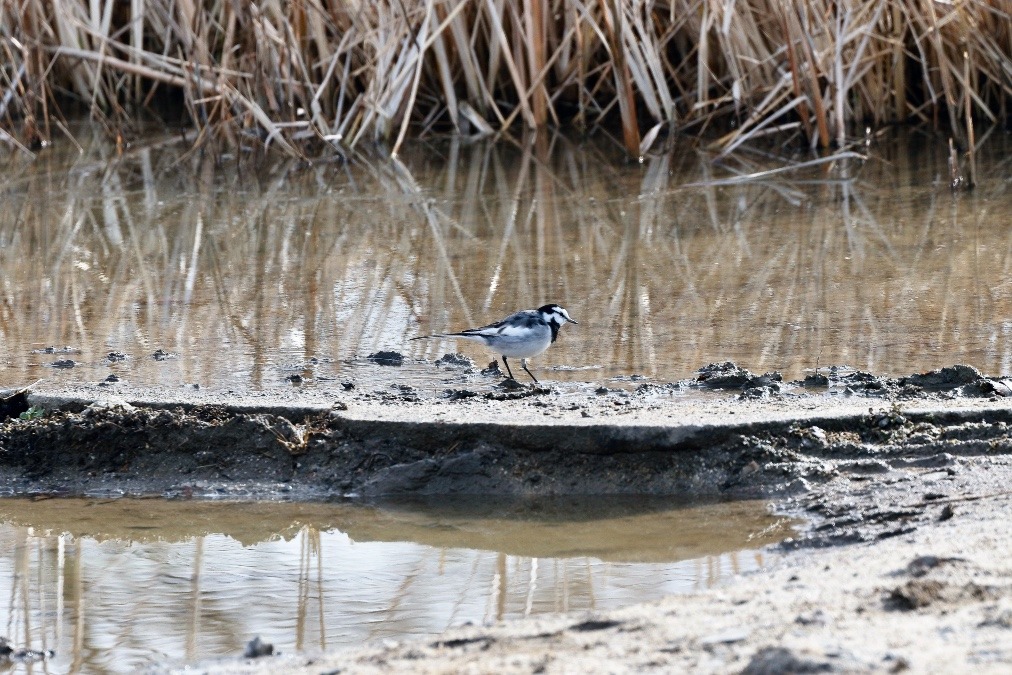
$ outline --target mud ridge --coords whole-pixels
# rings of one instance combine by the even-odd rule
[[[6,494],[155,494],[187,496],[311,499],[453,494],[524,496],[575,494],[665,494],[738,497],[800,496],[843,474],[860,481],[910,466],[941,471],[968,457],[1008,453],[1012,446],[1012,412],[978,372],[962,365],[905,378],[878,378],[862,373],[840,373],[829,379],[844,394],[785,392],[774,373],[757,377],[729,362],[705,367],[695,380],[667,385],[640,385],[634,392],[599,390],[578,396],[549,389],[532,390],[538,395],[510,400],[475,397],[420,401],[415,392],[402,392],[410,401],[372,393],[347,393],[338,400],[285,403],[274,401],[215,403],[212,394],[187,402],[123,388],[113,398],[103,389],[93,393],[20,390],[0,396],[0,408],[8,417],[0,426],[0,489]],[[670,392],[715,385],[723,389],[737,387],[743,395],[713,399],[691,394],[675,399]],[[746,394],[758,388],[776,389],[758,398]],[[855,393],[855,383],[865,386],[866,397]],[[948,398],[922,390],[929,385]]]

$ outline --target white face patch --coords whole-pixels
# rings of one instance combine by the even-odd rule
[[[555,307],[552,312],[544,315],[545,321],[551,321],[554,317],[559,325],[569,322],[573,322],[567,311],[563,308],[556,306]]]

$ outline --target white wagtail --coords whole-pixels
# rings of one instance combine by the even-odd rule
[[[454,337],[474,340],[480,342],[502,356],[510,378],[515,380],[506,357],[520,357],[522,367],[537,384],[537,379],[527,367],[526,360],[542,353],[557,339],[561,326],[568,322],[579,324],[570,317],[567,311],[557,304],[547,304],[537,309],[519,311],[495,323],[454,333],[428,335],[412,338],[413,340],[440,337]]]

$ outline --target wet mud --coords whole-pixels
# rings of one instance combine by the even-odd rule
[[[833,368],[790,383],[775,373],[755,374],[729,363],[706,366],[690,380],[668,383],[634,380],[606,386],[501,388],[494,380],[467,380],[433,393],[402,387],[371,391],[360,384],[323,395],[231,396],[226,405],[205,389],[173,397],[120,384],[53,391],[35,387],[0,394],[0,489],[7,494],[155,494],[175,498],[231,496],[270,499],[374,499],[473,494],[517,496],[637,494],[771,499],[773,510],[808,520],[800,534],[778,545],[782,563],[721,590],[612,612],[457,629],[431,643],[393,643],[324,655],[267,656],[208,665],[208,672],[317,672],[332,665],[348,672],[386,672],[403,667],[419,672],[565,672],[580,663],[594,670],[612,664],[628,672],[868,672],[947,669],[1002,672],[1012,661],[1008,647],[1012,591],[1005,554],[1012,542],[1012,414],[1006,381],[961,365],[895,379]],[[941,630],[955,637],[941,643],[924,638]]]
[[[0,399],[0,488],[6,494],[160,494],[170,496],[318,499],[473,494],[516,496],[575,494],[629,494],[764,497],[803,495],[843,474],[865,482],[909,466],[945,472],[962,458],[1007,453],[1012,447],[1012,413],[1002,403],[1007,384],[963,365],[901,378],[881,378],[867,373],[827,371],[828,386],[783,382],[777,373],[754,375],[730,362],[703,367],[695,379],[672,383],[640,383],[629,389],[596,388],[590,393],[559,392],[549,387],[486,386],[484,393],[458,388],[424,400],[409,386],[383,392],[347,390],[328,401],[215,405],[213,393],[187,402],[123,388],[111,399],[104,390],[38,393],[31,388],[6,392]],[[713,388],[724,392],[718,399],[704,395]],[[849,536],[842,528],[832,536],[845,541]]]

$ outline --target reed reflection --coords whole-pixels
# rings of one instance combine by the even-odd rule
[[[619,508],[567,520],[565,507],[548,517],[488,516],[478,513],[302,504],[214,504],[193,502],[62,500],[5,500],[0,502],[0,587],[10,598],[0,611],[9,638],[20,645],[55,650],[55,656],[39,668],[59,672],[136,672],[151,664],[179,664],[217,655],[239,655],[247,641],[258,634],[284,652],[360,644],[365,640],[431,635],[464,622],[481,623],[548,612],[611,608],[711,586],[732,574],[763,566],[765,554],[755,549],[791,534],[791,521],[768,516],[762,503],[713,504],[673,510],[629,501]],[[483,548],[491,540],[503,542],[500,549]]]
[[[987,176],[973,193],[952,193],[945,185],[946,147],[929,139],[880,142],[868,161],[812,162],[790,171],[791,160],[746,149],[720,160],[684,147],[636,165],[623,162],[619,148],[543,136],[520,146],[460,143],[417,146],[396,159],[360,156],[343,165],[216,163],[199,154],[182,154],[166,139],[154,139],[119,156],[99,139],[84,144],[86,152],[18,166],[0,187],[7,208],[0,212],[0,319],[4,362],[0,386],[44,377],[57,381],[100,379],[112,371],[139,383],[280,387],[291,372],[317,377],[320,386],[357,368],[355,359],[385,348],[433,359],[456,347],[483,363],[491,357],[480,348],[443,341],[408,343],[410,336],[475,325],[547,301],[561,301],[584,323],[540,358],[539,369],[561,364],[578,370],[549,372],[551,378],[583,380],[638,373],[665,379],[682,379],[707,362],[731,359],[757,371],[780,369],[790,378],[818,365],[843,364],[888,373],[906,373],[962,361],[992,373],[1008,372],[1012,356],[1008,325],[1012,294],[1000,271],[1012,265],[1007,217],[1011,202],[1008,138],[986,138],[977,157]],[[73,370],[46,368],[57,356],[31,352],[50,345],[72,347]],[[129,356],[121,362],[105,358],[113,350]],[[172,354],[167,360],[151,358],[157,348]]]

